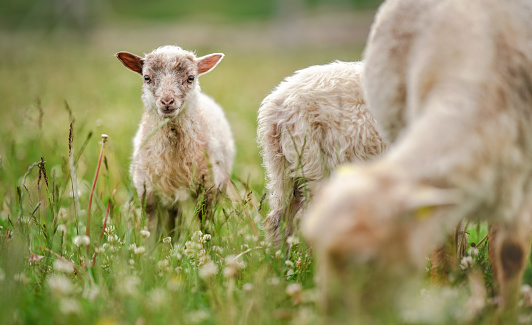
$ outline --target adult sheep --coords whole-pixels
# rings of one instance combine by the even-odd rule
[[[349,260],[395,276],[398,284],[424,268],[425,258],[431,250],[441,244],[454,225],[468,217],[491,222],[490,255],[497,284],[501,311],[512,311],[516,307],[521,279],[529,251],[532,213],[532,18],[532,2],[525,0],[442,0],[388,0],[380,8],[370,34],[364,56],[366,64],[363,78],[368,104],[380,125],[382,134],[391,145],[383,158],[368,166],[344,169],[332,179],[317,199],[304,225],[304,232],[328,268],[340,270],[338,260]]]

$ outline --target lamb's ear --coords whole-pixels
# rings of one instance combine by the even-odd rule
[[[129,69],[140,74],[142,74],[142,69],[144,61],[144,59],[138,56],[128,52],[117,52],[116,56],[123,64],[125,66]]]
[[[214,69],[224,56],[224,54],[222,53],[214,53],[196,59],[198,70],[198,75],[201,75],[206,73]]]

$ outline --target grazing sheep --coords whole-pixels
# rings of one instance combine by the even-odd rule
[[[357,266],[371,266],[373,271],[396,276],[397,285],[412,276],[414,270],[420,271],[430,250],[441,244],[454,225],[468,217],[474,220],[488,220],[491,224],[490,253],[497,285],[501,310],[506,313],[516,307],[520,284],[530,244],[532,204],[532,18],[532,2],[525,0],[446,0],[440,1],[388,0],[381,6],[371,31],[364,55],[366,64],[363,79],[368,105],[382,128],[383,136],[392,144],[386,154],[369,166],[342,168],[318,196],[303,225],[304,233],[326,265],[324,269],[344,272],[339,261],[354,261]]]
[[[175,46],[163,46],[151,52],[143,58],[127,52],[120,52],[115,55],[127,68],[143,76],[142,98],[145,110],[134,141],[134,150],[130,171],[139,196],[145,203],[150,225],[154,227],[156,207],[159,204],[170,212],[169,230],[174,231],[176,217],[181,217],[179,210],[179,202],[187,199],[192,194],[197,197],[203,193],[198,193],[198,187],[204,189],[213,186],[217,189],[223,189],[227,178],[231,171],[235,152],[234,142],[230,127],[220,106],[200,91],[198,77],[212,70],[223,59],[223,54],[216,53],[198,58],[192,53]],[[200,210],[200,223],[203,216]]]
[[[307,196],[313,192],[320,181],[326,178],[337,165],[348,162],[360,162],[368,160],[380,154],[385,146],[375,128],[375,121],[365,105],[360,84],[360,76],[363,66],[361,62],[336,62],[326,65],[314,66],[298,71],[292,76],[287,78],[268,96],[264,99],[258,113],[258,140],[261,146],[269,195],[270,212],[265,220],[265,231],[268,239],[279,246],[281,239],[281,220],[286,221],[285,238],[291,235],[297,228],[298,221],[307,203]]]

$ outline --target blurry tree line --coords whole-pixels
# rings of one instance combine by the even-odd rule
[[[132,19],[163,22],[215,16],[227,21],[265,20],[282,17],[290,20],[290,15],[325,6],[342,10],[355,10],[375,8],[384,0],[197,0],[193,1],[187,0],[0,0],[0,28],[9,30],[38,28],[51,29],[66,28],[83,32],[87,32],[97,25],[102,23]]]

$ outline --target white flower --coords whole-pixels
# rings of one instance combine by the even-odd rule
[[[276,259],[277,258],[280,258],[282,254],[281,250],[277,250],[275,254]]]
[[[211,240],[211,236],[210,234],[207,234],[203,235],[203,242],[207,242],[207,241]]]
[[[275,277],[274,277],[267,279],[267,284],[276,286],[276,284],[277,286],[280,282],[279,278]]]
[[[62,207],[59,210],[57,216],[59,221],[60,220],[67,220],[69,219],[68,214],[68,212],[66,208]]]
[[[289,236],[286,240],[287,244],[290,245],[295,245],[299,244],[299,238],[295,236]]]
[[[171,237],[166,237],[164,238],[163,239],[163,243],[169,244],[170,242],[171,244]]]
[[[142,229],[144,230],[140,230],[140,235],[145,238],[149,238],[151,234],[148,230]]]
[[[73,290],[71,281],[66,277],[61,275],[53,275],[48,278],[47,282],[49,287],[52,292],[56,294],[61,296],[65,296],[71,293]]]
[[[88,236],[84,235],[80,236],[75,236],[73,240],[73,242],[76,246],[80,247],[81,246],[86,246],[90,244],[90,239]]]
[[[140,255],[144,253],[145,251],[145,247],[143,246],[139,246],[141,247],[135,247],[134,249],[134,253],[138,255]]]
[[[74,270],[73,266],[71,263],[63,261],[64,260],[55,260],[53,263],[53,267],[56,271],[61,272],[68,274],[72,273]]]
[[[467,257],[463,257],[460,263],[460,268],[463,270],[465,270],[471,267],[474,263],[474,259],[470,256],[465,256]]]
[[[71,314],[80,314],[81,312],[81,306],[77,300],[70,298],[65,298],[60,300],[59,308],[61,312],[62,313],[66,315]]]
[[[134,251],[135,249],[136,247],[137,249],[136,243],[134,243],[129,246],[129,250],[130,250]]]
[[[129,259],[128,264],[132,266],[136,263],[135,262],[133,259]]]
[[[117,235],[115,234],[108,234],[107,236],[107,240],[110,244],[111,243],[119,242],[119,239]]]
[[[58,224],[57,231],[63,233],[64,233],[68,230],[67,229],[65,224],[60,224],[59,226]]]
[[[288,260],[287,261],[286,259],[285,264],[288,268],[292,268],[294,267],[294,263],[292,261]]]
[[[478,248],[474,247],[472,247],[468,249],[468,255],[474,257],[476,257],[479,253],[479,252]]]
[[[200,267],[199,272],[199,276],[203,279],[207,279],[217,274],[218,272],[218,268],[214,262],[213,261],[209,261],[209,262]]]
[[[149,293],[149,297],[150,305],[154,307],[155,308],[159,308],[163,306],[168,300],[166,291],[161,288],[155,288]]]
[[[185,323],[194,324],[200,323],[205,321],[209,318],[209,314],[207,311],[201,310],[195,310],[197,311],[193,311],[187,314],[186,321]]]
[[[139,278],[135,276],[126,276],[120,283],[118,289],[119,287],[119,292],[125,295],[134,296],[137,292],[137,287],[140,283],[141,282]]]
[[[242,287],[243,290],[249,292],[252,290],[253,290],[253,284],[249,283],[245,283]]]
[[[234,255],[230,255],[225,258],[226,266],[223,271],[223,275],[228,278],[236,276],[239,270],[245,268],[245,263],[235,256]]]
[[[292,283],[287,286],[285,292],[286,290],[287,295],[292,296],[300,294],[302,290],[302,288],[301,284],[297,283]]]

